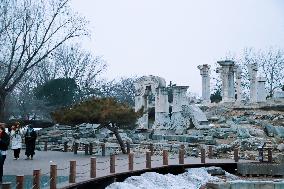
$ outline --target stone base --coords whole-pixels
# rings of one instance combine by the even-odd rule
[[[283,189],[284,187],[284,182],[263,181],[243,181],[239,180],[241,181],[233,181],[225,183],[224,182],[218,183],[207,183],[206,186],[207,188],[214,189]]]
[[[284,164],[265,163],[238,163],[237,166],[237,170],[238,174],[245,176],[246,175],[260,175],[279,176],[284,176]]]

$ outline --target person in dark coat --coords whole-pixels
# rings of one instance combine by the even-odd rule
[[[27,156],[26,160],[27,160],[31,159],[32,161],[34,154],[35,156],[35,146],[37,135],[35,130],[29,125],[28,124],[27,132],[26,130],[25,137],[26,150],[25,155]]]
[[[0,124],[0,183],[2,183],[3,172],[3,168],[7,153],[8,147],[10,142],[10,138],[8,134],[5,131],[5,124],[1,123]]]

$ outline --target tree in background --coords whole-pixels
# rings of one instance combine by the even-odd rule
[[[21,82],[18,83],[18,84],[12,92],[7,96],[6,103],[6,117],[13,119],[33,119],[39,116],[42,117],[44,113],[45,107],[43,102],[35,98],[33,89],[35,86],[33,79],[28,72],[23,78]]]
[[[218,103],[222,101],[221,89],[217,89],[210,95],[210,99],[211,103]]]
[[[112,98],[92,98],[88,100],[83,101],[72,106],[66,108],[62,108],[56,111],[51,114],[52,118],[58,123],[70,125],[74,125],[83,123],[98,124],[102,127],[104,127],[108,129],[114,133],[121,147],[123,153],[125,154],[126,152],[125,146],[119,133],[118,129],[133,129],[136,125],[137,118],[141,115],[141,112],[136,113],[133,108],[132,108],[127,104],[118,102]]]
[[[105,97],[110,97],[115,98],[118,102],[130,104],[128,105],[133,106],[135,105],[135,89],[134,84],[137,78],[135,77],[131,77],[133,78],[121,78],[118,80],[113,80],[109,82],[106,82],[101,85],[100,92],[97,94],[101,94],[98,96]]]
[[[8,113],[14,117],[19,117],[19,115],[26,115],[22,118],[32,117],[36,119],[50,119],[50,112],[54,110],[55,106],[48,106],[46,99],[34,96],[34,91],[54,80],[60,79],[68,81],[68,79],[74,80],[77,86],[75,94],[69,94],[74,97],[72,102],[93,96],[97,96],[100,87],[101,81],[100,75],[106,70],[106,65],[104,60],[100,57],[93,57],[90,52],[83,50],[79,44],[63,45],[56,50],[42,63],[27,73],[23,80],[19,83],[11,94],[12,98],[7,98],[13,100],[8,104],[14,108],[8,108]],[[29,112],[23,111],[28,110]]]
[[[40,100],[42,100],[46,102],[47,106],[52,106],[56,108],[57,107],[71,105],[74,101],[77,90],[78,92],[78,87],[74,79],[70,78],[57,78],[59,79],[54,79],[47,82],[42,85],[35,88],[35,96]]]
[[[212,72],[210,74],[211,79],[210,88],[210,99],[211,103],[218,103],[222,101],[222,84],[221,79],[219,74],[217,74],[217,67],[219,67],[219,66],[216,61],[212,67]]]
[[[241,67],[242,73],[242,87],[247,97],[249,89],[249,83],[248,64],[258,63],[258,75],[265,76],[267,80],[266,81],[266,88],[268,92],[270,97],[272,97],[276,89],[281,89],[284,78],[284,71],[283,73],[284,65],[284,51],[280,49],[272,48],[261,50],[256,50],[252,48],[245,48],[242,54],[238,56],[228,56],[225,58],[234,60]]]
[[[265,50],[259,52],[258,55],[257,59],[260,67],[260,72],[265,75],[265,76],[267,80],[267,88],[269,92],[269,96],[272,97],[276,89],[281,89],[283,81],[284,81],[284,51],[280,49],[276,49],[270,48],[270,49],[265,51]]]
[[[86,27],[86,21],[81,17],[72,12],[69,6],[69,0],[61,0],[33,1],[27,0],[17,1],[1,0],[0,11],[0,60],[1,64],[0,79],[0,121],[4,121],[5,102],[7,97],[23,79],[25,75],[35,67],[39,65],[59,47],[71,39],[88,34]]]
[[[100,86],[101,80],[100,76],[106,69],[107,65],[103,58],[98,56],[94,57],[91,53],[87,51],[82,49],[82,48],[78,43],[73,45],[63,45],[56,50],[53,55],[51,60],[54,68],[53,71],[57,78],[70,78],[74,79],[78,87],[78,91],[77,98],[79,100],[87,98],[94,95],[94,94]],[[43,76],[46,74],[42,71],[41,74]]]

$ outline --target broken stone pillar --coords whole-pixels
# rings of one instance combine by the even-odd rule
[[[200,71],[200,75],[202,76],[202,100],[207,103],[210,102],[210,74],[209,76],[210,72],[210,65],[206,64],[202,64],[204,65],[200,65],[197,67]]]
[[[173,124],[173,128],[175,129],[175,133],[178,134],[183,134],[184,130],[183,125],[183,120],[181,112],[182,112],[182,106],[188,104],[186,94],[188,87],[189,86],[176,86],[174,87],[173,88],[173,95],[172,112],[171,121]]]
[[[168,96],[168,92],[166,87],[160,87],[156,89],[155,104],[155,124],[156,126],[160,126],[164,125],[169,122],[169,107]]]
[[[236,97],[236,102],[239,103],[241,102],[241,72],[242,74],[241,69],[240,67],[236,65],[235,67],[236,79],[236,95],[237,99]]]
[[[141,118],[139,118],[138,122],[140,123],[138,124],[144,128],[148,128],[148,111],[147,113],[148,109],[148,97],[145,95],[142,96],[135,96],[135,110],[136,112],[140,110],[143,106],[143,111],[145,112]]]
[[[145,112],[141,118],[139,118],[139,125],[145,128],[149,127],[148,126],[148,115],[147,111],[148,107],[148,101],[147,97],[148,98],[144,93],[144,92],[143,90],[143,94],[141,94],[142,92],[139,91],[140,93],[137,92],[137,88],[136,90],[135,103],[135,109],[136,113],[138,111],[143,107],[143,111]]]
[[[166,87],[166,83],[164,79],[160,77],[151,75],[149,76],[144,76],[136,80],[134,84],[135,88],[135,110],[136,112],[140,110],[143,106],[145,114],[142,117],[138,119],[138,122],[139,128],[148,129],[150,128],[149,123],[148,108],[153,107],[152,102],[153,104],[152,99],[151,97],[155,96],[156,98],[156,89],[160,87]]]
[[[235,62],[230,60],[226,60],[224,61],[220,61],[216,62],[222,67],[217,69],[217,73],[219,73],[221,74],[222,84],[222,102],[234,102],[235,100],[235,96],[234,77],[234,68]]]
[[[266,78],[264,77],[257,77],[257,102],[265,102],[266,100],[266,93],[265,86]]]
[[[187,99],[186,94],[188,87],[189,86],[176,86],[174,87],[173,88],[173,103],[172,110],[173,114],[175,112],[181,112],[182,110],[182,105],[186,105],[187,103]]]
[[[256,63],[252,63],[254,64],[249,64],[248,67],[248,72],[250,83],[250,102],[252,103],[257,102],[257,85],[256,76],[257,78],[258,64]]]

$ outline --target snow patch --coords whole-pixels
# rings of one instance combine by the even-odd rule
[[[217,177],[211,176],[211,175],[207,173],[206,168],[191,168],[193,169],[189,169],[184,173],[179,175],[175,175],[169,174],[164,175],[157,173],[153,172],[149,172],[145,173],[140,176],[133,176],[128,178],[123,182],[116,182],[108,186],[106,189],[162,189],[198,189],[209,181],[217,181],[220,179]]]

